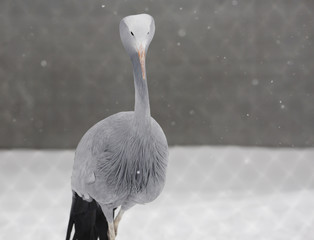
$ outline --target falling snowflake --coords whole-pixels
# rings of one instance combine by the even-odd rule
[[[237,6],[238,5],[238,1],[236,0],[232,0],[232,4],[233,6]]]
[[[46,60],[42,60],[41,63],[40,63],[42,67],[46,67],[47,65],[47,61]]]
[[[248,164],[252,161],[248,158],[246,158],[244,161],[245,164]]]
[[[178,31],[178,35],[181,37],[185,37],[186,35],[186,31],[183,29],[179,29]]]
[[[255,86],[257,86],[259,84],[259,80],[257,79],[253,79],[252,81],[252,85]]]

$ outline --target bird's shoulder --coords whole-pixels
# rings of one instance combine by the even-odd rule
[[[93,145],[95,148],[100,147],[102,148],[106,146],[109,141],[112,142],[116,141],[123,137],[127,135],[131,128],[131,124],[133,120],[134,112],[130,111],[126,112],[120,112],[112,115],[108,117],[94,125],[91,129],[92,133],[92,137]],[[100,150],[103,151],[103,149]]]
[[[152,116],[151,119],[151,132],[152,136],[160,142],[168,146],[166,137],[162,128],[158,123]]]
[[[87,131],[82,140],[85,138],[90,142],[92,152],[95,154],[101,153],[101,154],[107,150],[113,150],[112,148],[118,149],[120,145],[123,149],[125,147],[126,141],[148,141],[153,142],[157,145],[167,146],[167,140],[165,135],[162,129],[158,123],[155,119],[151,117],[151,129],[149,132],[142,134],[136,130],[136,128],[134,125],[134,111],[129,111],[127,112],[120,112],[110,116],[99,122]]]
[[[168,158],[168,146],[166,137],[162,129],[155,119],[151,117],[151,130],[147,133],[142,134],[136,131],[134,124],[134,112],[130,111],[131,112],[121,112],[110,116],[99,122],[89,129],[82,138],[76,150],[76,158],[90,159],[95,164],[93,168],[95,170],[97,164],[112,159],[113,161],[117,158],[127,156],[131,157],[138,152],[143,152],[144,148],[147,157],[160,158]]]

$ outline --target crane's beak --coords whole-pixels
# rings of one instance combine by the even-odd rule
[[[142,72],[142,76],[144,80],[146,76],[145,63],[145,49],[142,44],[141,46],[140,44],[140,46],[138,50],[138,54],[141,67]]]

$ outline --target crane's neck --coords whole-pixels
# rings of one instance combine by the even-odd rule
[[[138,125],[142,127],[146,127],[150,125],[151,116],[150,115],[150,111],[149,96],[147,83],[146,70],[145,61],[141,63],[138,56],[135,56],[131,58],[133,66],[134,85],[135,87],[135,110],[134,108],[135,116],[135,120]]]

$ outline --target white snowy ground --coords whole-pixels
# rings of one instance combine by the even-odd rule
[[[160,239],[196,240],[200,239],[217,240],[291,240],[314,240],[314,149],[300,150],[227,147],[171,147],[167,184],[163,193],[155,202],[142,206],[137,206],[127,212],[121,223],[117,239],[147,240]],[[64,239],[71,201],[70,178],[74,151],[41,151],[9,150],[0,152],[0,239],[9,240],[23,239],[36,240]]]

